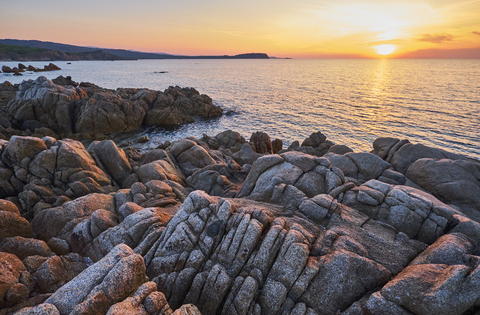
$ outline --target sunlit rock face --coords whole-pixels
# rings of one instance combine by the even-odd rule
[[[402,173],[417,186],[427,191],[445,203],[458,207],[460,211],[473,220],[480,222],[480,162],[477,160],[436,148],[427,147],[423,145],[409,143],[408,140],[402,140],[391,138],[379,138],[373,144],[375,154],[391,163],[395,170]]]
[[[265,314],[290,313],[297,309],[306,310],[315,314],[333,314],[338,311],[350,313],[363,308],[375,310],[401,309],[407,303],[406,296],[416,293],[423,302],[422,311],[439,301],[428,299],[425,292],[419,292],[422,281],[443,281],[431,279],[422,280],[415,268],[407,267],[416,256],[416,264],[433,264],[439,274],[456,275],[456,269],[442,267],[447,262],[454,263],[456,252],[465,256],[456,260],[464,266],[459,269],[469,280],[458,280],[459,290],[456,282],[442,284],[445,288],[469,296],[468,302],[460,303],[463,310],[474,306],[480,294],[475,293],[477,277],[478,263],[471,265],[469,257],[477,251],[474,239],[479,231],[479,226],[432,197],[412,188],[401,188],[396,193],[392,186],[379,182],[370,182],[367,187],[380,193],[382,190],[395,206],[377,204],[386,213],[373,218],[371,208],[358,211],[337,202],[327,195],[319,195],[304,201],[311,208],[306,212],[307,205],[302,204],[298,210],[292,211],[281,206],[240,199],[217,199],[200,192],[192,193],[169,223],[157,243],[146,256],[147,273],[158,285],[173,307],[186,303],[193,303],[205,314],[236,312],[242,314],[252,313]],[[416,231],[397,223],[399,217],[406,222],[410,213],[398,213],[395,207],[401,206],[407,208],[423,205],[424,216]],[[346,200],[355,197],[358,203],[371,207],[370,198],[359,196],[360,191],[354,191]],[[441,237],[448,223],[459,229],[450,236]],[[416,285],[403,285],[400,279],[419,276]],[[450,252],[438,257],[445,246],[453,246]],[[378,306],[373,299],[380,299],[384,306]],[[462,229],[466,224],[473,224],[474,228]],[[371,292],[383,287],[381,291],[370,296]],[[395,296],[394,290],[401,290],[399,296]]]

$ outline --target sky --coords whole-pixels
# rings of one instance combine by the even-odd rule
[[[350,0],[241,0],[168,0],[94,0],[75,1],[69,0],[0,0],[0,38],[50,41],[74,45],[124,49],[185,55],[230,55],[253,52],[266,53],[270,56],[302,58],[480,58],[480,0],[413,0],[395,1],[373,0],[358,1]]]

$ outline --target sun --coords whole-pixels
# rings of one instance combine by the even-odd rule
[[[389,44],[384,44],[373,47],[376,49],[376,50],[378,54],[383,55],[388,55],[395,51],[395,47],[396,49],[395,45]]]

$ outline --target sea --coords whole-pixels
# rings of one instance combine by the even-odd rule
[[[105,88],[115,89],[119,87],[145,88],[163,91],[170,86],[193,87],[203,94],[208,95],[229,114],[217,118],[199,119],[194,123],[174,128],[155,127],[137,130],[118,139],[144,150],[153,149],[161,143],[191,136],[201,138],[203,134],[213,136],[228,129],[237,131],[248,140],[252,133],[259,131],[267,132],[272,139],[282,139],[285,148],[297,140],[301,142],[311,134],[320,131],[335,143],[349,146],[356,152],[371,152],[373,141],[379,137],[390,137],[403,139],[480,159],[480,59],[283,59],[209,60],[192,60],[85,61],[59,61],[53,62],[63,70],[40,73],[27,72],[22,76],[0,73],[0,82],[9,81],[14,84],[43,75],[52,80],[60,75],[71,76],[75,82],[90,82]],[[25,64],[43,68],[49,62],[22,62]],[[135,139],[145,135],[151,140],[143,144],[135,144]],[[0,65],[17,66],[18,62],[0,62]]]

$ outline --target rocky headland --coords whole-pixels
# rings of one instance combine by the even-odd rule
[[[164,91],[128,88],[114,90],[104,89],[93,84],[84,82],[80,83],[72,81],[70,77],[61,76],[51,81],[42,76],[34,80],[29,80],[17,85],[13,85],[8,82],[0,83],[0,112],[4,118],[0,121],[0,139],[8,139],[14,135],[37,136],[37,137],[50,136],[57,138],[70,138],[78,140],[93,139],[107,139],[110,134],[132,131],[142,126],[174,126],[195,121],[194,117],[210,117],[223,115],[222,109],[218,106],[213,105],[211,98],[191,88],[170,87]]]
[[[352,151],[348,146],[335,144],[319,132],[284,149],[281,141],[261,132],[253,133],[248,142],[239,133],[229,130],[214,136],[193,137],[162,144],[156,149],[145,152],[120,148],[109,138],[85,144],[77,140],[124,131],[145,124],[185,123],[204,113],[217,113],[209,98],[192,89],[170,88],[163,92],[133,89],[104,90],[91,84],[59,84],[41,77],[17,87],[4,83],[0,91],[3,139],[0,144],[0,314],[343,314],[479,314],[480,305],[480,161],[400,139],[378,138],[370,153]],[[26,122],[43,124],[36,128],[22,128]],[[51,135],[41,134],[48,129]]]

